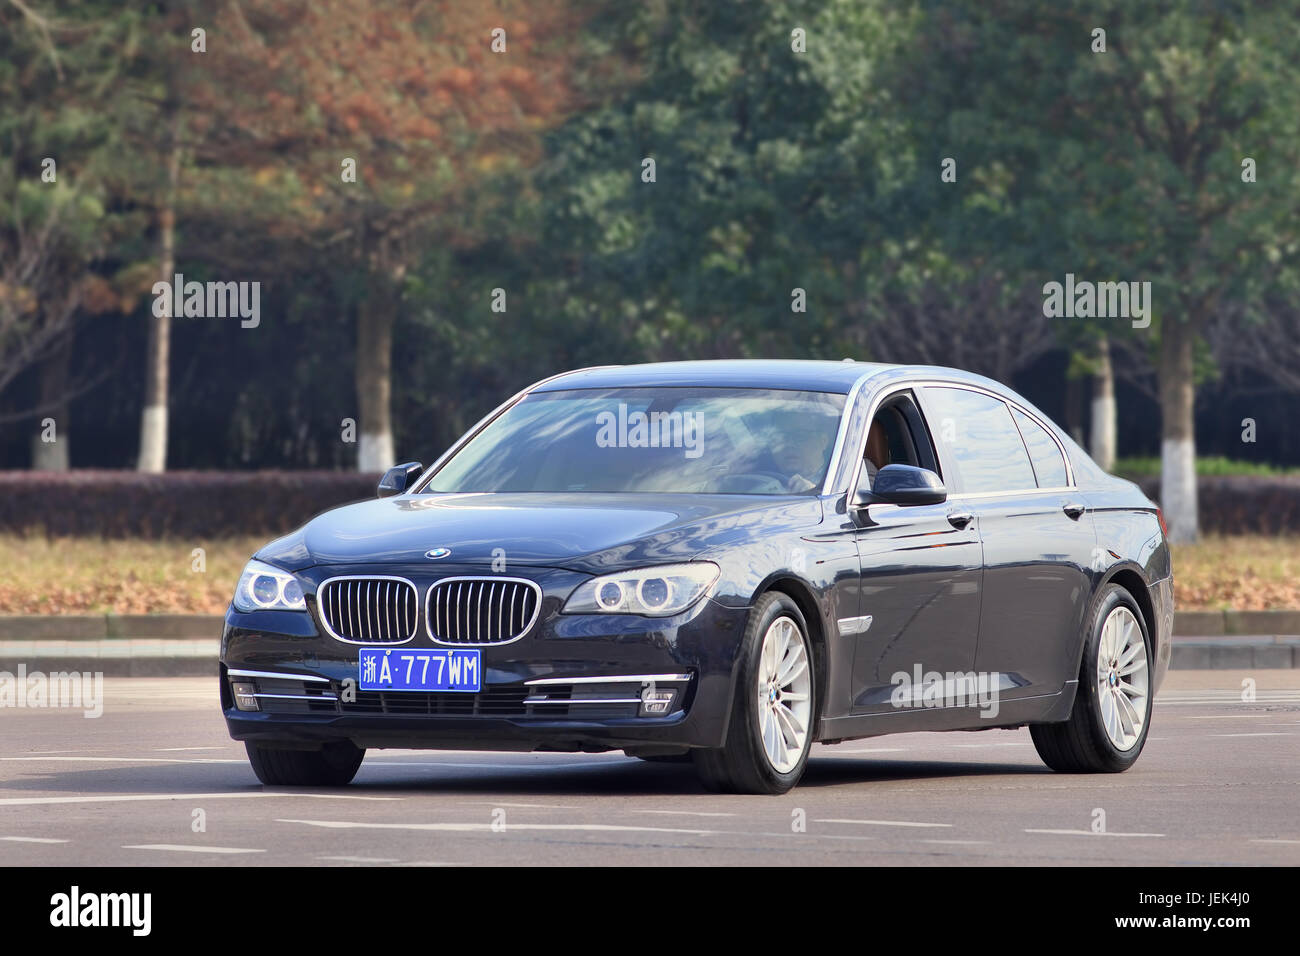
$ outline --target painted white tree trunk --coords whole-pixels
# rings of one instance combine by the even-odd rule
[[[166,470],[167,433],[168,414],[166,405],[155,405],[143,408],[140,448],[137,470],[146,473],[160,473]]]
[[[393,437],[391,431],[369,434],[363,433],[359,436],[358,447],[358,472],[382,472],[396,464]]]
[[[44,442],[39,433],[34,437],[32,448],[32,470],[43,471],[67,471],[69,467],[69,452],[68,437],[66,431],[60,431],[57,436],[57,440],[53,442]]]
[[[1198,518],[1195,443],[1193,439],[1165,439],[1162,443],[1162,459],[1160,496],[1162,509],[1170,530],[1170,541],[1180,543],[1196,542],[1198,535]]]
[[[1108,341],[1103,339],[1099,345],[1097,371],[1093,380],[1093,395],[1091,407],[1090,453],[1099,466],[1108,472],[1113,471],[1117,454],[1117,407],[1114,391],[1114,378]]]

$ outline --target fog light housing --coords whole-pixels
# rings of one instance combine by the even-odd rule
[[[642,692],[639,716],[661,716],[667,714],[671,709],[677,693],[676,689],[653,689],[647,688]]]
[[[258,699],[255,695],[255,684],[247,682],[232,682],[231,687],[237,709],[241,711],[259,711]]]

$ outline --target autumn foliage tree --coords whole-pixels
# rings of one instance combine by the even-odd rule
[[[470,244],[479,240],[479,224],[491,194],[479,188],[484,179],[529,165],[541,155],[540,135],[561,117],[571,100],[566,61],[555,41],[580,23],[582,12],[574,3],[484,3],[323,0],[304,2],[255,1],[222,6],[209,26],[203,70],[187,102],[194,162],[192,201],[205,207],[205,217],[228,215],[232,233],[261,228],[358,278],[331,320],[356,321],[355,381],[359,424],[358,468],[378,471],[394,462],[391,413],[393,328],[401,313],[407,274],[427,243]]]

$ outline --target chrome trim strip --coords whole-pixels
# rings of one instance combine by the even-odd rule
[[[343,575],[329,578],[323,581],[317,586],[316,597],[318,618],[329,636],[341,642],[356,645],[385,646],[395,646],[408,643],[414,639],[419,630],[418,612],[411,633],[405,638],[399,641],[377,642],[373,640],[355,640],[343,637],[334,631],[328,620],[322,605],[322,597],[327,586],[333,583],[343,581],[394,581],[404,583],[409,586],[411,595],[418,601],[418,590],[413,582],[404,577],[387,575]],[[347,623],[350,628],[353,613],[350,590],[344,592],[347,599]],[[355,610],[359,631],[364,609],[358,606]]]
[[[425,631],[430,640],[436,645],[448,647],[494,647],[507,645],[520,640],[528,634],[540,616],[544,595],[540,586],[534,581],[523,578],[502,576],[491,578],[479,576],[454,576],[440,579],[429,586],[425,594],[424,605]],[[461,588],[464,582],[469,582],[468,595],[472,595],[472,584],[476,582],[481,585],[494,582],[510,582],[522,584],[531,589],[536,595],[536,605],[532,616],[516,636],[504,641],[474,642],[448,641],[442,640],[435,636],[429,613],[429,603],[435,589],[450,583],[456,583],[458,588],[457,597],[459,602]],[[466,630],[469,631],[469,600],[464,601],[466,612]],[[514,597],[512,595],[511,620],[513,620]],[[481,586],[478,602],[480,607],[482,602]]]
[[[295,674],[254,670],[234,669],[227,669],[227,675],[231,677],[258,677],[276,679],[284,679],[330,683],[328,678],[312,675]]]
[[[842,636],[864,633],[870,628],[873,621],[873,615],[858,616],[840,619],[838,621],[839,634]]]
[[[522,701],[526,704],[613,704],[642,704],[642,699],[638,697],[632,698],[590,698],[586,699],[556,698],[543,697],[527,697]]]
[[[645,682],[664,683],[687,682],[692,679],[692,674],[669,674],[647,675],[588,676],[564,678],[552,678],[536,679],[525,681],[525,686],[580,684]]]
[[[295,700],[314,701],[326,700],[331,701],[335,701],[339,698],[332,694],[310,695],[302,695],[259,693],[255,693],[251,696],[258,698],[281,699]]]
[[[1054,429],[1038,416],[1015,400],[986,387],[958,381],[928,378],[899,382],[885,388],[873,401],[866,420],[867,424],[859,444],[857,460],[847,490],[851,494],[859,481],[870,424],[874,419],[884,401],[898,392],[927,387],[956,388],[980,393],[1004,402],[1010,407],[1020,411],[1043,428],[1058,447],[1066,466],[1069,485],[1065,487],[1039,488],[1012,491],[970,494],[950,494],[950,500],[971,497],[1013,496],[1036,492],[1047,492],[1078,491],[1070,458]],[[918,403],[918,411],[928,425],[932,425],[925,417],[925,412]],[[935,446],[936,457],[940,450]],[[936,442],[931,434],[932,445]]]

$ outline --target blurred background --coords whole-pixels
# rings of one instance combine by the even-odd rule
[[[1068,429],[1108,469],[1138,481],[1163,506],[1176,542],[1179,608],[1300,608],[1300,300],[1296,299],[1300,214],[1300,3],[1263,0],[1163,3],[868,0],[427,0],[252,0],[183,3],[0,1],[0,612],[220,611],[250,551],[323,508],[372,493],[377,470],[410,458],[428,463],[483,414],[533,380],[578,366],[694,358],[799,357],[951,365],[1005,380]],[[1150,283],[1147,316],[1048,315],[1045,285],[1076,281]],[[257,305],[253,316],[167,315],[155,283],[243,283]]]

